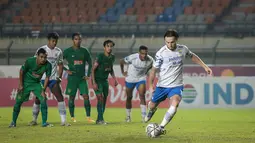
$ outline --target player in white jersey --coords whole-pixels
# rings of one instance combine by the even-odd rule
[[[164,128],[171,120],[174,116],[177,110],[177,108],[182,98],[183,84],[183,62],[184,58],[190,58],[193,62],[198,64],[203,67],[207,74],[212,75],[212,71],[197,55],[193,53],[184,45],[176,44],[179,37],[178,33],[174,30],[168,30],[164,36],[165,43],[166,45],[161,48],[156,54],[155,58],[156,58],[150,73],[149,80],[149,90],[153,93],[153,83],[155,76],[156,70],[160,71],[158,77],[158,82],[156,86],[155,91],[148,105],[149,111],[144,121],[147,122],[151,119],[157,108],[158,104],[168,98],[170,106],[165,115],[160,125],[160,130],[161,130],[160,134],[166,133]]]
[[[42,48],[46,50],[47,54],[47,60],[51,63],[52,67],[52,72],[50,78],[50,80],[48,86],[56,98],[58,102],[58,107],[61,120],[61,125],[64,126],[70,126],[70,124],[66,122],[66,107],[60,84],[62,76],[63,70],[63,56],[62,51],[60,48],[56,47],[58,40],[59,36],[58,34],[54,32],[55,33],[49,33],[47,37],[48,39],[48,44],[43,46],[38,49],[40,49]],[[33,120],[28,124],[31,125],[37,125],[37,119],[39,112],[40,102],[36,97],[35,102],[33,105]],[[45,75],[45,73],[42,78],[42,83],[44,83]]]
[[[122,74],[125,76],[126,96],[127,94],[126,105],[126,113],[127,117],[126,118],[126,122],[131,122],[131,112],[132,104],[131,99],[132,101],[132,95],[134,87],[138,90],[140,101],[140,105],[142,117],[143,122],[146,115],[146,103],[145,99],[146,85],[146,81],[147,73],[151,68],[154,60],[153,59],[149,54],[148,56],[148,48],[145,46],[140,46],[139,51],[139,53],[132,54],[120,60],[120,66]],[[124,72],[124,65],[128,63],[128,70]]]

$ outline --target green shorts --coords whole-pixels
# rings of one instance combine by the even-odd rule
[[[103,94],[103,96],[108,96],[109,86],[109,84],[107,80],[105,81],[96,81],[96,82],[98,86],[98,90],[94,90],[96,95],[101,94]]]
[[[43,88],[42,84],[40,83],[24,83],[23,87],[23,91],[18,93],[16,97],[16,101],[25,102],[29,100],[30,94],[32,91],[36,97],[41,101],[45,100],[45,98],[41,95]]]
[[[80,92],[80,96],[81,95],[85,94],[88,95],[88,86],[87,81],[82,78],[83,77],[68,76],[68,81],[65,94],[66,94],[70,96],[75,96],[77,92],[77,90],[78,88]]]

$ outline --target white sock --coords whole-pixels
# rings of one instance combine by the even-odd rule
[[[144,105],[140,104],[141,111],[141,115],[143,119],[145,118],[146,114],[146,105]]]
[[[58,102],[58,108],[61,120],[61,123],[65,123],[66,121],[66,106],[64,101],[60,102]]]
[[[177,110],[175,106],[170,106],[170,107],[166,113],[160,125],[161,127],[165,127],[171,120],[174,116]]]
[[[33,117],[33,121],[35,121],[36,123],[39,113],[40,109],[40,105],[38,105],[34,103],[32,109],[33,107],[32,111]]]
[[[126,109],[126,113],[127,117],[131,117],[131,109]]]

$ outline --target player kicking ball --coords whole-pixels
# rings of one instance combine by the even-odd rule
[[[128,56],[123,59],[120,60],[120,66],[123,76],[125,76],[125,82],[127,99],[126,100],[126,122],[131,122],[131,118],[132,98],[132,94],[135,86],[139,93],[142,121],[143,123],[146,115],[146,103],[145,99],[146,85],[146,81],[147,73],[151,68],[154,61],[152,57],[148,54],[148,48],[145,46],[140,46],[139,48],[139,52]],[[128,63],[128,70],[124,72],[124,65]]]
[[[174,30],[168,30],[164,36],[165,44],[156,54],[155,59],[155,63],[152,68],[150,73],[149,80],[149,88],[150,92],[153,92],[153,83],[155,76],[156,70],[159,70],[158,77],[158,81],[156,86],[155,91],[148,105],[149,111],[145,119],[145,122],[148,122],[152,117],[156,111],[158,104],[166,99],[170,100],[169,101],[169,107],[160,125],[160,130],[161,130],[160,134],[165,134],[165,127],[173,118],[177,111],[177,108],[182,98],[183,86],[183,62],[184,58],[189,58],[195,63],[200,65],[210,75],[212,75],[212,71],[197,55],[193,53],[184,45],[176,44],[179,37],[178,33]]]
[[[36,97],[40,100],[40,107],[42,114],[42,127],[48,127],[53,126],[47,122],[48,106],[47,106],[45,90],[46,89],[49,82],[49,78],[51,74],[52,69],[51,65],[47,60],[47,55],[45,50],[41,48],[37,52],[37,53],[36,57],[32,57],[28,58],[22,66],[19,73],[19,82],[18,93],[16,97],[16,102],[13,109],[12,121],[10,125],[9,124],[9,128],[16,127],[16,123],[19,113],[20,113],[21,105],[25,102],[29,100],[30,92],[33,92]],[[46,76],[45,81],[43,87],[40,81],[44,73],[46,73]]]
[[[54,32],[55,33],[49,33],[47,37],[48,41],[48,44],[41,47],[39,49],[43,48],[47,53],[47,60],[51,63],[52,67],[52,70],[48,86],[56,98],[58,103],[58,109],[60,116],[61,122],[61,126],[70,126],[70,124],[66,122],[66,107],[63,94],[62,93],[61,84],[60,86],[63,69],[63,56],[62,51],[60,48],[56,47],[59,37],[59,35],[58,34]],[[35,102],[33,105],[33,120],[28,124],[31,126],[37,125],[37,118],[39,113],[40,101],[37,97],[35,100]],[[45,81],[45,73],[42,78],[43,80],[41,81],[43,85]]]

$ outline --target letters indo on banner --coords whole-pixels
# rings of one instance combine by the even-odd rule
[[[184,80],[185,83],[182,97],[182,101],[180,105],[181,108],[255,108],[254,92],[255,84],[255,77],[185,77]],[[15,99],[17,92],[18,82],[18,78],[0,78],[0,84],[1,94],[0,107],[13,106],[15,103]],[[125,102],[126,98],[124,82],[124,78],[117,78],[120,84],[116,87],[113,86],[113,81],[110,77],[109,82],[110,85],[109,90],[109,94],[107,103],[107,107],[116,107],[125,108]],[[89,94],[92,106],[96,107],[96,100],[97,100],[91,85],[89,81]],[[58,104],[53,96],[48,89],[47,92],[48,102],[49,106],[55,106]],[[140,102],[138,94],[136,90],[134,90],[133,97],[133,107],[139,107]],[[77,92],[76,101],[76,105],[82,107],[83,105],[83,98]],[[30,100],[23,105],[25,106],[32,106],[33,102],[33,96],[31,93]],[[146,94],[146,99],[147,103],[151,98],[152,94],[147,91]],[[167,100],[160,104],[160,107],[168,107],[168,102]],[[62,80],[62,85],[63,93],[65,90],[66,80]],[[67,101],[68,96],[65,96]]]

